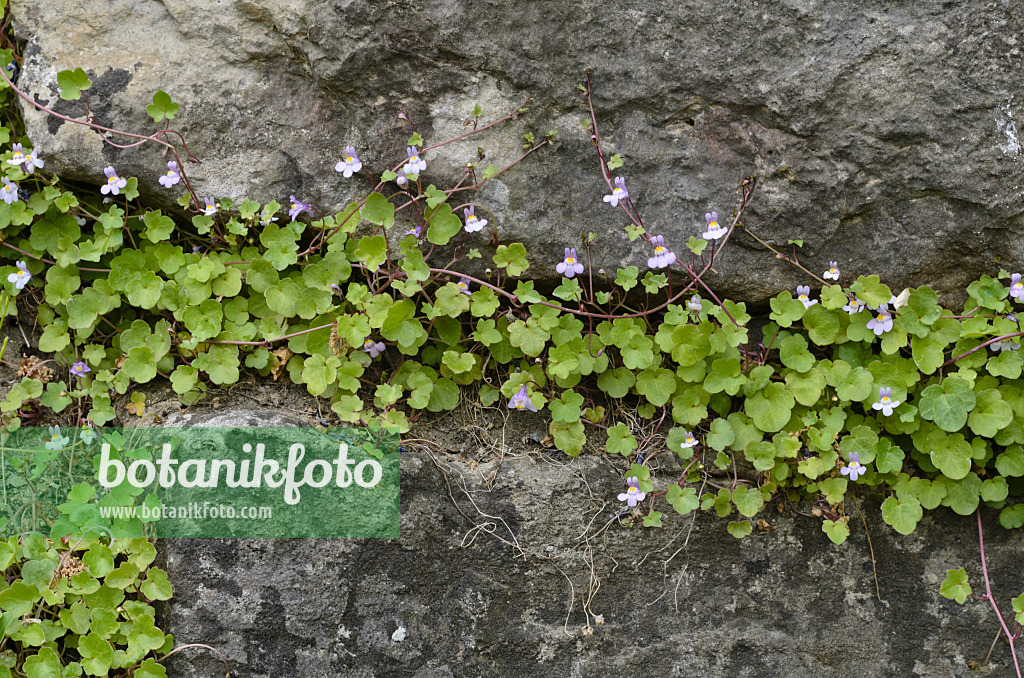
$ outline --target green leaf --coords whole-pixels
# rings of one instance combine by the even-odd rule
[[[157,567],[152,567],[146,570],[145,576],[145,580],[139,589],[145,597],[151,600],[170,600],[174,592],[164,570]]]
[[[901,534],[906,535],[911,534],[923,516],[923,510],[919,501],[913,497],[898,498],[890,496],[882,504],[881,508],[884,521]]]
[[[165,216],[158,210],[146,212],[144,219],[144,223],[147,229],[145,235],[147,239],[154,243],[169,239],[170,235],[174,231],[175,225],[174,221],[169,217]]]
[[[849,536],[850,532],[848,525],[848,517],[845,516],[836,521],[825,519],[822,525],[822,530],[834,544],[839,545],[845,542]]]
[[[621,422],[607,429],[608,439],[606,445],[606,451],[611,454],[620,454],[623,456],[629,456],[637,449],[638,445],[636,438],[631,434],[629,426]]]
[[[361,211],[361,218],[373,224],[381,226],[389,230],[394,223],[395,206],[389,202],[385,196],[377,192],[372,192],[367,198]]]
[[[1015,619],[1018,624],[1024,624],[1024,594],[1021,595],[1011,600],[1013,609],[1016,614]]]
[[[833,344],[839,335],[842,325],[837,313],[828,310],[821,304],[812,306],[804,312],[803,325],[807,329],[809,338],[817,345],[822,346]]]
[[[128,654],[137,662],[149,652],[160,649],[165,644],[165,636],[155,625],[154,617],[150,614],[142,614],[136,619],[131,631],[128,635]]]
[[[956,513],[960,515],[970,515],[976,510],[980,501],[982,482],[976,473],[971,472],[964,478],[955,482],[947,481],[947,494],[943,501],[943,505],[947,505]]]
[[[27,678],[61,678],[63,667],[57,654],[51,647],[41,647],[38,653],[30,655],[25,659],[23,667],[24,672]],[[8,672],[8,676],[12,675]]]
[[[947,477],[954,480],[962,479],[970,472],[972,461],[972,448],[961,433],[955,433],[947,436],[935,436],[931,438],[932,446],[930,454],[930,461]]]
[[[152,659],[145,659],[133,673],[134,678],[168,678],[165,667]]]
[[[79,653],[82,657],[81,665],[86,674],[96,676],[106,676],[114,659],[114,651],[110,643],[94,631],[79,640]]]
[[[501,268],[506,268],[509,275],[515,277],[519,276],[529,268],[529,264],[526,258],[526,248],[520,243],[512,243],[510,246],[500,245],[493,256],[493,260],[496,265]]]
[[[759,490],[750,488],[745,485],[739,485],[733,490],[732,499],[738,510],[745,517],[753,517],[759,512],[763,505],[764,500]]]
[[[570,456],[578,456],[582,450],[583,446],[586,442],[586,438],[583,423],[579,421],[568,423],[553,421],[549,426],[549,432],[552,436],[556,446],[565,453]]]
[[[644,527],[662,527],[661,518],[662,514],[661,512],[652,510],[649,514],[643,517],[643,523]]]
[[[426,213],[426,219],[429,224],[426,232],[428,241],[437,245],[445,245],[462,230],[462,223],[458,216],[453,214],[451,206],[444,204],[435,209],[428,209]]]
[[[238,357],[238,346],[226,345],[217,345],[210,348],[207,353],[202,353],[193,360],[193,366],[199,368],[208,374],[212,382],[219,385],[231,384],[238,381],[240,363]]]
[[[968,425],[976,435],[992,438],[1001,430],[1010,424],[1014,415],[1010,405],[1003,401],[1000,392],[995,389],[988,389],[977,394],[977,403],[968,418]]]
[[[783,364],[802,373],[809,371],[815,365],[815,357],[807,350],[808,346],[807,340],[803,336],[794,334],[786,337],[780,342],[780,358]]]
[[[735,439],[735,434],[727,419],[715,419],[711,424],[710,429],[710,433],[706,436],[705,441],[708,447],[720,452],[732,445]]]
[[[743,452],[746,459],[754,465],[755,469],[762,471],[770,471],[775,465],[775,460],[776,448],[772,443],[763,441],[753,441],[748,443]]]
[[[942,429],[951,432],[961,430],[967,422],[968,414],[975,406],[977,399],[969,381],[959,377],[952,376],[943,380],[941,384],[932,384],[922,391],[918,406],[920,414],[924,419],[932,421]]]
[[[296,233],[289,228],[281,227],[273,223],[266,226],[260,235],[260,241],[266,249],[264,259],[272,265],[278,272],[297,262],[298,247]],[[384,261],[382,253],[380,262]],[[377,236],[382,240],[382,236]],[[377,270],[374,266],[372,270]]]
[[[755,393],[744,402],[744,410],[758,429],[765,432],[775,432],[781,430],[789,420],[796,400],[783,383],[773,382],[766,385],[763,391]]]
[[[637,376],[636,385],[637,393],[645,397],[653,405],[660,407],[668,403],[676,391],[676,377],[673,371],[663,368],[647,368]]]
[[[1001,525],[1007,529],[1015,529],[1020,527],[1024,527],[1024,503],[1019,503],[1012,506],[1005,507],[1000,513],[999,520]]]
[[[160,123],[164,118],[173,119],[179,111],[180,105],[172,101],[170,96],[162,90],[158,90],[153,97],[153,102],[145,107],[146,112],[152,117],[155,123]]]
[[[609,171],[613,171],[624,165],[620,154],[615,154],[607,161],[607,167]]]
[[[789,327],[794,323],[802,318],[806,309],[801,301],[793,299],[790,291],[784,291],[770,300],[770,304],[772,311],[770,315],[770,319],[782,327]]]
[[[940,587],[940,595],[948,599],[955,600],[958,604],[963,604],[972,593],[972,588],[968,581],[968,576],[964,568],[957,569],[949,569],[945,578]]]
[[[1004,476],[1015,477],[1024,476],[1024,449],[1019,445],[1013,445],[1008,448],[996,458],[995,465],[998,472]]]
[[[669,485],[665,500],[681,515],[686,515],[697,509],[699,505],[699,501],[694,488],[681,488],[678,484]]]
[[[986,275],[968,285],[968,294],[977,301],[979,305],[999,312],[1003,311],[1006,305],[1005,300],[1009,293],[1009,289],[998,280]]]
[[[580,420],[581,412],[581,407],[584,402],[583,396],[571,390],[566,390],[559,399],[552,400],[549,405],[553,420],[558,422],[569,423],[575,422]]]
[[[834,506],[842,502],[847,488],[848,482],[847,478],[834,477],[819,482],[818,487],[819,491],[824,495],[825,499],[829,504]]]
[[[437,207],[437,206],[446,202],[448,197],[446,193],[431,184],[427,188],[424,193],[427,199],[427,206],[432,209]]]
[[[76,69],[59,71],[57,74],[58,85],[60,89],[59,95],[62,100],[76,100],[81,98],[82,91],[90,88],[92,83],[85,72],[81,67]]]
[[[870,276],[861,276],[851,287],[851,291],[868,306],[877,307],[888,303],[893,295],[891,291],[886,285],[881,284],[877,275]]]
[[[629,391],[634,386],[636,378],[633,372],[623,367],[607,371],[598,376],[598,388],[609,396],[616,399],[623,398]]]
[[[748,520],[741,521],[730,521],[727,526],[727,530],[730,534],[738,539],[748,536],[752,531],[752,523]]]

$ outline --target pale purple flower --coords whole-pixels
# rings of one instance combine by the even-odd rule
[[[697,445],[698,441],[690,431],[686,431],[683,443],[679,444],[683,449],[691,448]]]
[[[266,207],[261,211],[261,215],[259,221],[261,225],[265,227],[277,221],[278,221],[278,217],[271,214],[267,212]]]
[[[575,248],[565,248],[565,257],[563,261],[556,266],[556,271],[570,278],[574,277],[574,275],[583,273],[584,267],[578,260],[576,256],[576,252]]]
[[[519,391],[509,400],[508,409],[523,410],[525,409],[534,412],[538,412],[537,408],[533,404],[531,399],[527,394],[527,388],[524,384]]]
[[[101,187],[100,192],[105,195],[107,194],[118,195],[121,189],[126,188],[127,180],[118,176],[115,170],[111,165],[104,169],[104,172],[107,177],[107,183]]]
[[[865,467],[859,463],[859,453],[854,452],[848,455],[848,465],[841,468],[841,473],[844,475],[848,475],[852,481],[856,481],[860,475],[863,475],[866,471]]]
[[[709,213],[706,213],[705,217],[707,226],[706,232],[702,234],[702,237],[706,239],[717,240],[726,235],[729,229],[719,225],[717,212],[713,211]]]
[[[626,502],[631,509],[646,498],[646,493],[639,489],[639,481],[638,477],[634,476],[627,479],[627,483],[628,487],[626,492],[620,493],[617,500]]]
[[[408,184],[408,179],[404,173],[400,173],[395,180],[397,184],[401,187],[405,188]]]
[[[35,168],[42,168],[45,162],[38,158],[35,148],[26,154],[23,168],[26,173],[33,174]]]
[[[356,155],[354,147],[348,145],[345,150],[345,157],[335,165],[335,170],[340,173],[346,178],[351,177],[355,172],[359,172],[362,168],[362,164],[358,156]]]
[[[0,189],[0,197],[6,204],[11,204],[18,200],[19,194],[19,186],[5,177],[2,179],[3,185]]]
[[[383,342],[376,342],[371,338],[367,338],[364,342],[362,349],[365,352],[374,360],[379,354],[385,350],[385,346]]]
[[[403,173],[414,176],[418,176],[421,171],[425,170],[426,166],[426,162],[419,156],[419,151],[413,146],[407,147],[408,160],[403,169]]]
[[[407,229],[404,233],[404,235],[412,235],[419,241],[422,235],[422,225],[416,225],[411,229]]]
[[[487,225],[488,220],[479,218],[475,216],[475,206],[472,205],[464,210],[465,220],[465,229],[467,233],[473,233],[482,230]]]
[[[83,425],[80,432],[79,437],[82,442],[87,445],[90,444],[99,437],[94,430],[91,423],[87,420],[86,420]]]
[[[32,277],[31,273],[27,270],[27,265],[25,261],[16,261],[17,272],[9,274],[7,280],[15,285],[16,290],[22,290],[27,284]]]
[[[471,291],[469,290],[470,280],[467,278],[461,278],[457,284],[459,291],[467,295],[472,295]]]
[[[614,181],[615,187],[610,195],[604,196],[603,201],[609,203],[614,207],[617,207],[619,202],[628,199],[629,195],[628,191],[626,188],[624,178],[620,177],[616,177]]]
[[[205,198],[204,204],[205,202],[204,216],[212,216],[217,213],[219,209],[213,197]]]
[[[826,280],[834,280],[838,281],[840,277],[840,272],[836,261],[830,262],[830,266],[829,270],[824,273],[822,277]]]
[[[665,247],[664,242],[664,236],[659,235],[651,238],[651,244],[655,246],[655,252],[654,256],[648,259],[648,264],[650,268],[665,268],[676,262],[676,255]]]
[[[1024,283],[1021,282],[1022,275],[1015,272],[1012,276],[1010,288],[1010,296],[1020,301],[1024,301]]]
[[[879,401],[871,405],[873,410],[881,410],[884,416],[889,416],[893,414],[893,409],[901,404],[900,401],[893,400],[891,396],[892,395],[890,387],[883,387],[879,389]]]
[[[288,213],[293,223],[301,212],[307,212],[312,214],[312,209],[310,205],[297,200],[293,194],[290,198],[291,206]]]
[[[51,450],[59,450],[69,443],[69,439],[61,434],[59,425],[49,427],[50,438],[48,440],[45,444],[46,449]]]
[[[880,335],[891,330],[893,326],[893,319],[887,307],[887,304],[883,304],[877,311],[875,315],[867,324],[867,328],[872,330],[876,336]]]
[[[818,301],[809,299],[809,295],[810,291],[809,286],[797,286],[798,300],[803,304],[806,309],[818,303]]]
[[[12,146],[13,157],[6,162],[9,164],[20,166],[25,163],[26,157],[23,151],[22,143],[14,143]]]
[[[1016,350],[1020,348],[1020,344],[1016,343],[1009,339],[1004,339],[1006,340],[996,341],[989,346],[994,350],[1000,352],[1008,350]]]
[[[841,308],[845,311],[851,316],[861,311],[865,308],[865,304],[856,296]]]
[[[70,374],[77,377],[84,377],[86,373],[91,372],[91,369],[87,366],[85,362],[81,361],[76,361],[70,369]]]
[[[158,179],[160,184],[167,188],[170,188],[175,185],[180,181],[180,175],[178,169],[178,164],[174,161],[167,162],[168,171]]]
[[[702,302],[701,298],[697,295],[693,295],[687,303],[687,307],[689,311],[701,313],[702,309]]]

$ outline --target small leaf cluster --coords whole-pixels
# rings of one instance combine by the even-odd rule
[[[152,565],[157,551],[151,542],[143,538],[58,540],[39,537],[11,538],[0,541],[0,568],[6,576],[0,580],[0,621],[4,650],[0,657],[0,678],[24,675],[33,678],[61,678],[75,676],[133,676],[144,678],[165,678],[166,670],[157,660],[173,648],[173,637],[162,632],[155,624],[154,602],[168,600],[173,594],[166,572]]]

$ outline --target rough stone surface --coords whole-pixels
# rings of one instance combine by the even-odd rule
[[[1021,225],[1022,160],[1015,119],[1022,102],[1019,6],[1010,2],[795,0],[755,4],[738,0],[517,3],[447,0],[421,3],[350,0],[186,1],[29,0],[11,3],[18,36],[27,41],[21,84],[40,100],[66,112],[82,113],[82,102],[62,103],[56,97],[56,70],[84,66],[94,77],[93,108],[101,122],[133,130],[153,129],[143,109],[159,87],[183,104],[176,121],[204,163],[192,170],[201,195],[283,201],[292,193],[331,209],[366,191],[366,179],[344,181],[332,170],[346,142],[357,146],[375,173],[401,155],[409,131],[396,115],[404,111],[432,142],[461,132],[474,102],[493,118],[532,96],[535,105],[527,117],[496,132],[428,154],[428,176],[450,180],[481,145],[496,161],[513,157],[526,130],[558,129],[560,144],[503,176],[479,197],[497,216],[502,241],[524,240],[535,265],[527,274],[550,278],[564,246],[578,241],[581,230],[600,233],[595,262],[605,268],[646,261],[647,245],[627,242],[624,219],[600,200],[607,191],[580,120],[585,116],[575,87],[593,67],[598,117],[609,151],[623,153],[628,184],[652,233],[664,233],[675,250],[702,230],[704,210],[731,211],[740,177],[753,173],[762,181],[746,222],[752,230],[776,245],[803,238],[802,261],[815,271],[835,259],[848,274],[879,273],[892,287],[926,283],[947,294],[979,275],[1024,264],[1024,240],[1014,237]],[[155,181],[165,162],[158,152],[105,148],[94,133],[28,111],[28,130],[49,168],[67,177],[99,182],[103,166],[112,162],[122,175],[138,175],[149,200],[171,202]],[[806,280],[742,235],[721,262],[712,285],[733,297],[756,301]]]
[[[726,534],[724,522],[704,514],[692,519],[666,516],[666,529],[652,531],[607,523],[617,508],[604,502],[621,489],[621,471],[606,459],[588,455],[569,462],[514,448],[502,458],[471,465],[444,454],[410,450],[402,459],[402,537],[397,540],[162,540],[158,547],[177,594],[161,611],[162,625],[181,643],[205,643],[223,652],[237,678],[272,676],[535,676],[680,675],[782,678],[869,676],[1010,676],[1009,648],[998,645],[987,668],[972,673],[967,662],[983,661],[999,627],[988,604],[976,600],[963,607],[938,596],[945,570],[965,565],[978,591],[982,586],[974,521],[948,512],[929,513],[911,537],[901,537],[881,522],[878,505],[864,501],[884,603],[876,599],[868,542],[855,516],[849,542],[834,547],[813,519],[766,514],[772,528],[739,541]],[[1004,606],[1021,590],[1020,557],[1024,534],[1004,531],[986,516],[986,541],[993,586]],[[223,666],[205,651],[188,650],[169,664],[172,678],[222,675]],[[189,424],[232,424],[230,410],[213,421],[195,414]]]

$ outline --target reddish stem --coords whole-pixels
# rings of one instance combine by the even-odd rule
[[[1017,677],[1022,678],[1021,670],[1018,661],[1015,650],[1014,641],[1014,637],[1010,632],[1007,626],[999,608],[992,594],[990,584],[987,568],[984,546],[980,505],[976,512],[978,528],[980,553],[984,579],[986,590],[985,598],[990,602],[999,620],[1003,632],[1006,636],[1009,644]]]

